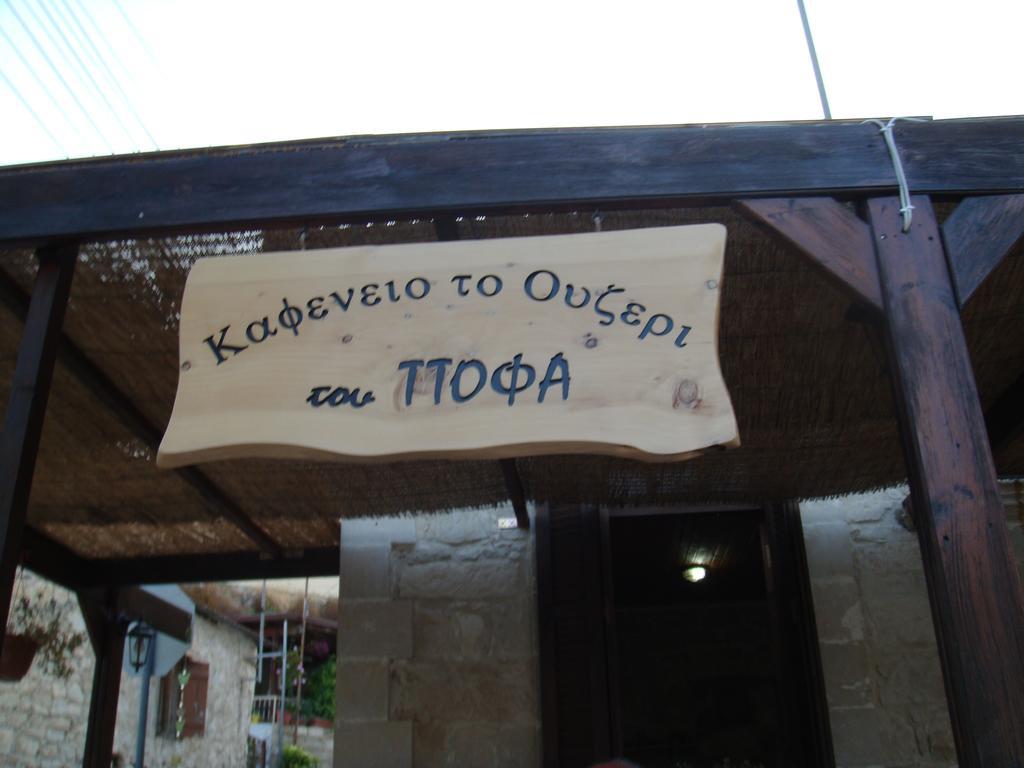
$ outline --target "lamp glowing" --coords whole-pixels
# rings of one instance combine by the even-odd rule
[[[704,579],[707,575],[707,571],[705,567],[701,566],[689,566],[683,570],[683,575],[686,580],[692,583],[698,582]]]

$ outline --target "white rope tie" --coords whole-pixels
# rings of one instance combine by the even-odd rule
[[[900,202],[900,213],[903,233],[907,233],[910,229],[914,207],[911,202],[909,187],[905,174],[897,145],[894,138],[893,127],[898,120],[907,120],[915,122],[926,122],[919,118],[894,117],[884,124],[881,120],[872,119],[866,120],[862,124],[870,123],[878,126],[886,144],[898,183]]]

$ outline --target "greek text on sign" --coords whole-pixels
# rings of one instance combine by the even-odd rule
[[[717,325],[726,229],[718,224],[590,234],[346,248],[200,259],[191,270],[183,297],[180,328],[180,379],[172,416],[158,454],[158,464],[165,467],[236,457],[379,459],[434,457],[505,457],[560,453],[600,453],[652,460],[679,459],[712,446],[738,444],[737,427],[717,358]]]

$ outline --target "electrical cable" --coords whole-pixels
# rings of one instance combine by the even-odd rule
[[[121,85],[119,80],[94,43],[76,14],[66,0],[59,0],[66,10],[67,16],[54,4],[55,11],[64,20],[70,19],[78,29],[77,33],[69,22],[68,27],[76,37],[76,41],[80,43],[84,41],[91,50],[93,55],[93,59],[98,62],[107,75],[108,79],[112,82],[133,117],[154,147],[159,150],[159,146],[139,114],[130,98]]]
[[[58,79],[71,96],[87,120],[96,132],[111,154],[115,151],[104,134],[68,83],[31,30],[14,7],[13,3],[9,3],[8,7],[14,15]]]
[[[29,113],[49,137],[64,156],[68,156],[67,151],[26,99],[17,88],[13,82],[0,69],[0,76],[8,86]]]
[[[67,49],[74,58],[81,70],[82,74],[86,77],[130,142],[135,145],[135,138],[128,129],[118,112],[107,97],[105,92],[79,55],[77,51],[65,34],[63,28],[51,14],[44,0],[39,0],[39,6],[42,10],[51,24],[57,32]]]
[[[76,4],[95,31],[95,36],[104,42],[103,43],[110,55],[111,59],[115,61],[117,65],[127,76],[129,80],[135,80],[134,74],[123,62],[115,49],[111,46],[99,24],[95,20],[85,4],[80,0],[75,0]],[[89,35],[91,40],[94,36]]]
[[[807,45],[813,69],[824,116],[827,121],[832,119],[830,108],[820,67],[806,11],[804,4],[804,0],[797,0],[800,15]]]
[[[152,62],[156,65],[156,61],[149,49],[145,40],[138,29],[124,10],[119,0],[111,0],[134,34],[143,50],[145,50]]]
[[[56,99],[17,46],[1,26],[0,28],[0,34],[7,42],[11,50],[13,50],[29,73],[35,80],[41,91],[46,94],[57,110],[73,130],[78,130],[78,128],[68,115],[61,104]]]

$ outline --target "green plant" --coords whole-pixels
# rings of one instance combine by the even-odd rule
[[[315,717],[331,720],[335,718],[335,691],[336,669],[336,657],[332,654],[327,660],[308,675],[308,688],[309,714]],[[306,709],[304,700],[302,709]]]
[[[294,745],[286,745],[283,752],[283,768],[319,768],[319,761],[315,757],[299,747]]]
[[[184,700],[184,690],[191,676],[185,665],[177,677],[179,692],[177,712],[177,717],[175,725],[175,737],[180,740],[183,736],[185,725]]]
[[[290,692],[296,689],[300,674],[303,676],[303,682],[305,685],[304,668],[300,654],[298,649],[293,649],[287,652],[287,687]]]
[[[44,671],[61,679],[68,679],[74,670],[71,660],[75,652],[84,643],[84,635],[71,629],[65,619],[66,607],[53,598],[33,601],[26,596],[20,596],[12,607],[9,625],[12,632],[27,636],[40,646],[36,657],[41,659]]]

